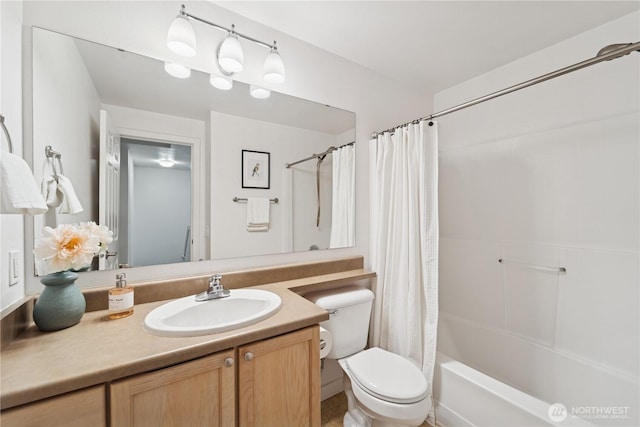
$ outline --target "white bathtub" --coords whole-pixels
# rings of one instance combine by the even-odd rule
[[[553,422],[549,416],[550,404],[517,390],[443,354],[438,352],[434,376],[434,389],[436,418],[437,424],[446,427],[476,426],[481,427],[500,427],[577,426],[590,427],[595,425],[569,414],[562,422]]]

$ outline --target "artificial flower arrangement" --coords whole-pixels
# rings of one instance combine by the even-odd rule
[[[44,227],[41,238],[37,241],[34,250],[34,254],[37,260],[41,262],[39,266],[39,273],[45,274],[67,271],[79,271],[90,266],[94,257],[106,251],[109,243],[113,242],[113,234],[106,226],[97,225],[94,221],[75,224],[60,224],[56,228]]]

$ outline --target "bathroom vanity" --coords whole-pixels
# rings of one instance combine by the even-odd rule
[[[320,425],[319,322],[328,319],[328,313],[298,294],[303,292],[334,287],[350,282],[372,278],[374,274],[363,269],[360,261],[343,263],[345,270],[331,273],[331,266],[318,267],[318,263],[304,265],[308,272],[301,277],[282,281],[272,281],[274,275],[289,278],[287,272],[264,271],[261,276],[268,281],[255,287],[277,293],[282,300],[282,306],[276,314],[253,325],[221,333],[196,337],[165,337],[150,335],[142,329],[143,318],[155,308],[167,302],[163,300],[136,304],[134,315],[124,319],[107,322],[105,309],[87,312],[79,325],[53,333],[41,333],[32,324],[2,351],[1,397],[2,411],[0,415],[3,426],[47,425],[52,426],[117,426],[206,425],[219,426]],[[228,275],[233,288],[252,277],[257,277],[255,271]],[[140,295],[159,292],[148,290]],[[89,295],[88,306],[93,306]]]

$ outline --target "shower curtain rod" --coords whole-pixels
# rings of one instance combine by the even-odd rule
[[[595,57],[583,61],[526,81],[492,93],[432,114],[380,132],[374,132],[371,138],[376,138],[377,136],[386,132],[392,132],[397,128],[403,127],[412,124],[416,124],[422,121],[431,120],[496,98],[543,82],[596,64],[604,61],[616,59],[635,51],[640,52],[640,41],[633,43],[629,43],[608,45],[601,49]]]
[[[338,147],[331,147],[324,152],[323,153],[315,154],[306,158],[290,163],[285,164],[286,169],[296,164],[310,160],[316,158],[329,154],[343,147],[355,144],[356,140],[346,144],[344,144]]]

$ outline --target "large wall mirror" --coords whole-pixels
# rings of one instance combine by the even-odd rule
[[[274,92],[266,100],[251,97],[249,85],[235,81],[230,91],[213,88],[208,74],[192,69],[187,79],[169,76],[162,61],[39,28],[33,28],[33,170],[45,192],[75,193],[78,203],[70,208],[53,207],[34,220],[36,238],[44,226],[91,221],[110,227],[116,238],[106,253],[90,269],[110,269],[354,246],[355,159],[355,113]],[[65,176],[72,188],[57,178]]]

